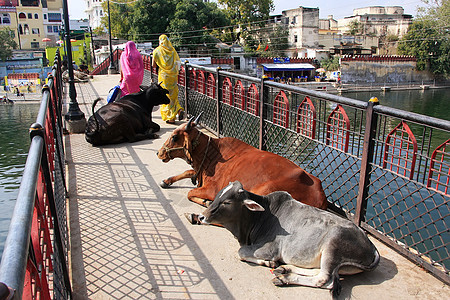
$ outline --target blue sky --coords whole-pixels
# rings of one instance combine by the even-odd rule
[[[425,6],[421,0],[342,0],[338,1],[324,0],[304,0],[300,1],[286,0],[274,0],[275,10],[272,14],[280,14],[284,10],[295,8],[299,6],[310,7],[319,7],[320,18],[325,18],[329,15],[333,15],[336,20],[347,16],[351,16],[354,8],[359,8],[369,6],[402,6],[405,10],[406,14],[416,15],[417,6]],[[77,19],[85,17],[86,2],[83,0],[68,0],[69,12],[70,19]]]

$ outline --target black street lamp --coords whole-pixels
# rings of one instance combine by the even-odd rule
[[[112,40],[111,34],[111,30],[110,11],[110,7],[109,0],[107,1],[108,17],[108,23],[109,41],[110,58],[110,62],[108,70],[108,74],[116,74],[117,72],[117,71],[114,65],[113,60]]]
[[[70,33],[69,20],[67,0],[63,0],[64,27],[65,34],[66,48],[66,53],[68,64],[68,73],[69,77],[68,81],[69,85],[69,96],[70,100],[69,105],[69,109],[65,116],[68,126],[67,130],[71,133],[79,133],[84,132],[86,123],[85,115],[80,109],[76,97],[77,97],[76,90],[74,83],[74,73],[72,61],[72,50],[70,38]]]

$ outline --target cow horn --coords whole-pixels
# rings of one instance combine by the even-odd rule
[[[200,113],[194,121],[194,122],[197,126],[199,120],[200,120],[201,117],[203,113],[203,111],[201,112]]]
[[[192,125],[192,123],[195,117],[191,117],[191,120],[190,118],[186,126],[186,130],[190,130]]]
[[[186,130],[190,130],[192,128],[192,124],[193,122],[196,126],[197,125],[199,120],[203,113],[202,111],[196,118],[195,117],[193,117],[190,119],[189,120],[186,126]],[[194,121],[194,118],[196,119]]]

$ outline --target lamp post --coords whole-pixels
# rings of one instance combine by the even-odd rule
[[[68,73],[69,77],[68,81],[69,85],[69,97],[70,99],[68,112],[65,115],[65,119],[67,123],[67,130],[71,133],[81,133],[85,131],[86,121],[84,113],[80,109],[76,99],[77,95],[74,83],[74,73],[72,61],[72,50],[70,38],[70,33],[69,20],[67,0],[63,0],[64,27],[65,34],[66,50],[66,54],[68,62]]]
[[[108,70],[108,74],[117,74],[117,71],[114,65],[113,60],[112,40],[111,34],[111,30],[110,11],[110,7],[109,0],[107,1],[108,17],[108,23],[109,41],[110,58],[110,62]]]

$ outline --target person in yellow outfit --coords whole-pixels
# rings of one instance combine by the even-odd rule
[[[177,84],[180,65],[180,60],[178,54],[172,45],[167,36],[163,34],[159,38],[159,45],[153,52],[152,66],[154,67],[159,66],[158,78],[158,82],[161,83],[161,86],[169,91],[169,95],[170,103],[166,105],[161,105],[160,109],[162,120],[170,124],[175,124],[175,120],[178,114],[179,120],[184,119],[184,112],[178,100],[178,88]]]

